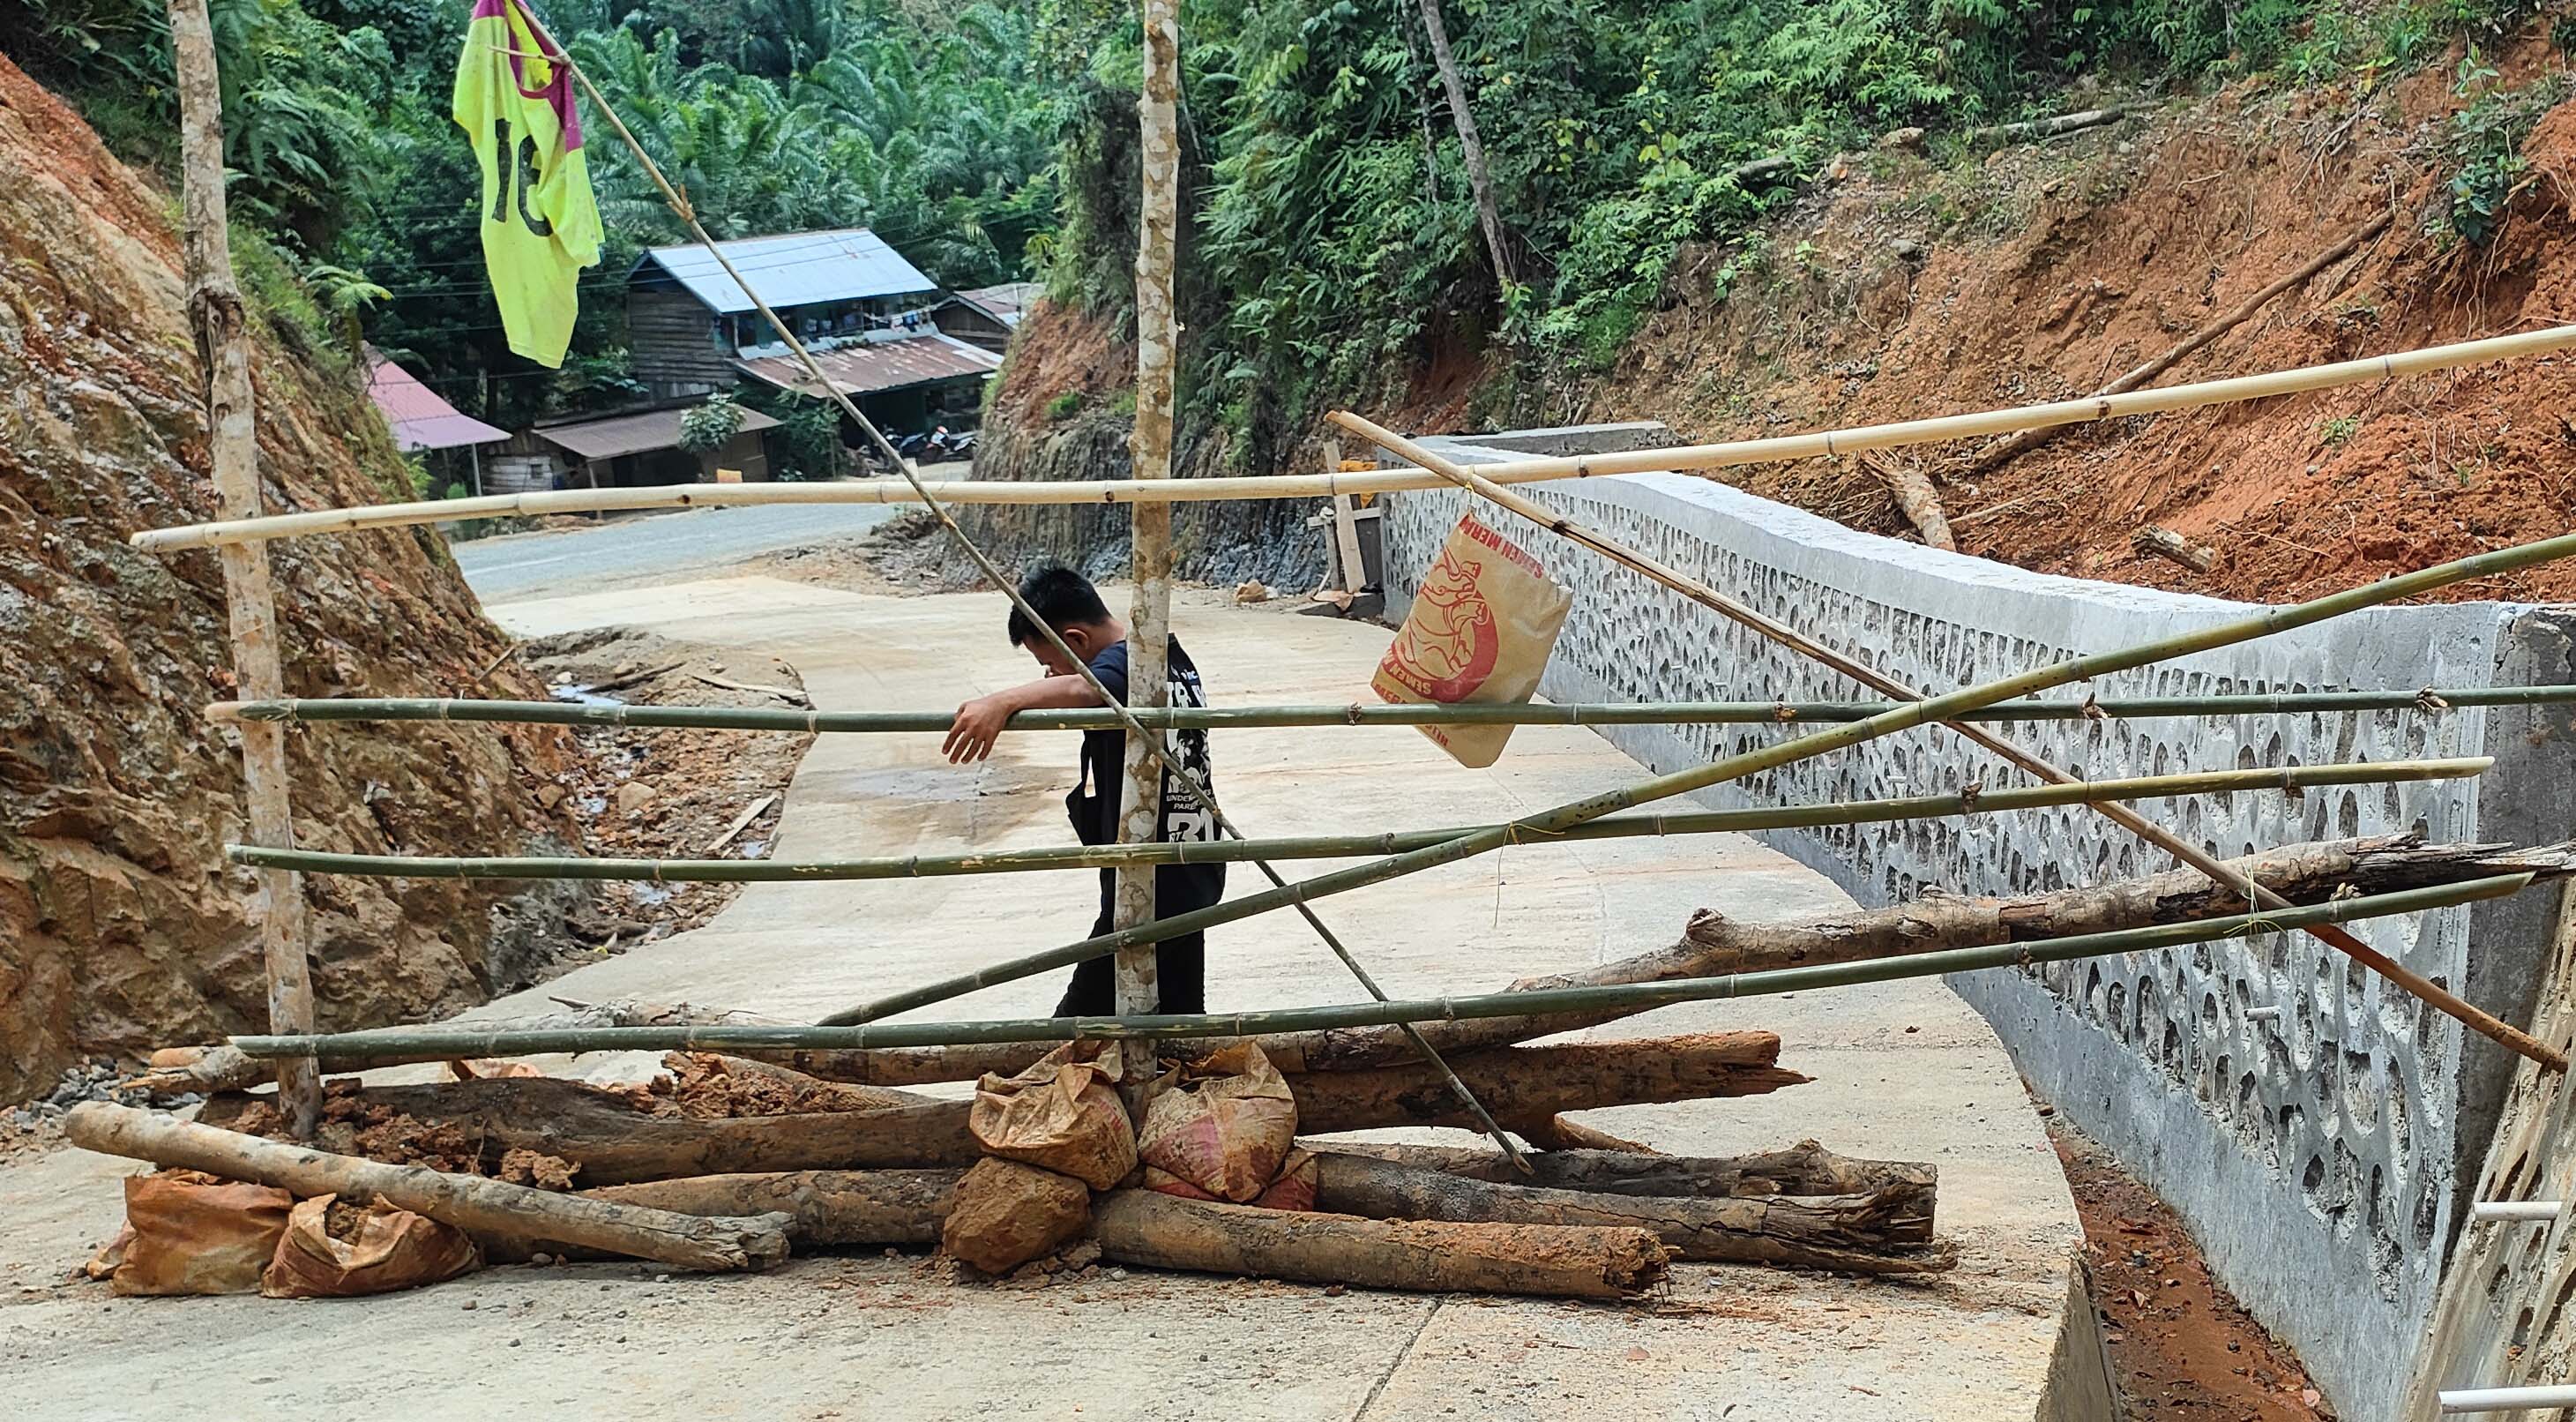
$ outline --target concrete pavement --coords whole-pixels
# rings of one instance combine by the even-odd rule
[[[614,515],[591,527],[509,535],[452,543],[452,551],[471,588],[488,604],[551,595],[578,594],[637,584],[667,584],[782,548],[861,535],[902,511],[902,505],[812,504],[697,509],[685,511]]]
[[[2080,1232],[2062,1175],[2010,1065],[1984,1024],[1935,979],[1760,1001],[1676,1007],[1598,1030],[1619,1037],[1732,1026],[1773,1027],[1814,1084],[1754,1099],[1594,1111],[1585,1120],[1679,1153],[1736,1153],[1813,1137],[1847,1153],[1930,1160],[1942,1168],[1940,1231],[1963,1249],[1961,1268],[1931,1281],[1878,1283],[1755,1269],[1685,1266],[1665,1299],[1638,1308],[1381,1294],[1157,1274],[1028,1292],[954,1288],[920,1277],[911,1259],[812,1257],[762,1277],[649,1282],[655,1270],[611,1265],[499,1270],[377,1301],[288,1305],[250,1299],[101,1301],[97,1287],[52,1282],[114,1228],[123,1163],[66,1150],[0,1172],[0,1365],[44,1417],[330,1416],[388,1409],[408,1418],[482,1417],[503,1406],[556,1417],[1213,1418],[2019,1418],[2040,1415]],[[1720,836],[1520,849],[1324,901],[1320,908],[1396,996],[1479,990],[1668,943],[1693,908],[1778,918],[1847,903],[1828,882],[1746,838]],[[1078,874],[753,886],[707,927],[591,966],[476,1016],[541,1011],[544,996],[678,998],[797,1018],[1082,935],[1096,907],[1092,878]],[[941,706],[1032,673],[1002,636],[998,596],[871,597],[765,579],[735,579],[494,607],[496,619],[526,635],[613,622],[790,658],[824,707]],[[1219,732],[1213,749],[1218,792],[1253,834],[1385,829],[1496,819],[1640,777],[1639,768],[1584,729],[1524,727],[1495,768],[1466,771],[1408,728]],[[794,778],[776,855],[804,858],[1063,843],[1073,735],[1018,732],[979,770],[946,767],[931,736],[822,736]],[[1378,628],[1256,611],[1185,593],[1175,621],[1220,703],[1358,698],[1386,637]],[[1293,915],[1270,915],[1210,935],[1211,1009],[1348,1001],[1363,995]],[[1061,973],[924,1009],[920,1017],[1031,1015],[1051,1008]],[[583,1069],[609,1077],[640,1064],[585,1058]]]

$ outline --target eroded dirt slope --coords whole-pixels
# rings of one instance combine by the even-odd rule
[[[2426,228],[2454,165],[2443,156],[2451,118],[2486,87],[2526,91],[2564,69],[2539,26],[2493,61],[2500,74],[2460,92],[2455,55],[2377,89],[2235,90],[2202,102],[2168,104],[2139,122],[1948,164],[1904,151],[1863,153],[1770,227],[1754,261],[1738,250],[1700,253],[1618,371],[1553,414],[1598,419],[1665,418],[1691,438],[1716,440],[2083,395],[2166,348],[2384,211],[2395,215],[2385,233],[2153,382],[2167,385],[2494,335],[2576,320],[2576,104],[2546,112],[2522,149],[2529,162],[2499,234],[2485,247],[2443,241]],[[2050,571],[2259,599],[2296,599],[2414,566],[2566,530],[2576,515],[2576,357],[2562,356],[2080,429],[1989,474],[1963,470],[1973,445],[1909,453],[1938,478],[1963,551]],[[1850,463],[1811,462],[1729,472],[1729,481],[1880,533],[1910,533],[1880,482]],[[2217,546],[2224,556],[2208,575],[2132,552],[2130,535],[2151,521]],[[2576,598],[2576,571],[2562,566],[2458,586],[2455,598]]]
[[[124,546],[129,531],[213,516],[201,406],[169,196],[118,164],[69,110],[0,58],[0,1045],[0,1102],[40,1093],[78,1054],[198,1040],[265,1022],[265,997],[250,878],[225,866],[220,845],[239,836],[243,812],[234,746],[199,720],[200,707],[233,691],[215,555],[147,556]],[[324,728],[291,736],[299,838],[310,847],[377,852],[510,852],[568,835],[569,823],[535,798],[569,746],[553,732],[459,728]],[[505,645],[426,530],[275,544],[289,691],[301,695],[467,695]],[[457,1009],[537,974],[536,905],[474,884],[309,880],[315,978],[324,1026],[355,1027]],[[256,317],[261,454],[271,509],[351,504],[406,496],[404,467],[358,387],[328,362],[286,348]],[[537,695],[535,682],[503,667],[483,694]]]

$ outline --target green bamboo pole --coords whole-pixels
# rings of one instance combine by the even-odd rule
[[[825,1024],[867,1021],[1109,953],[1132,943],[1156,942],[1492,852],[1508,843],[1553,835],[1585,821],[1813,757],[2030,693],[2298,628],[2468,580],[2576,555],[2576,533],[2463,558],[2302,603],[2125,648],[2070,659],[1892,709],[1882,714],[1585,798],[1444,844],[1399,854],[1199,910],[1021,957],[830,1015]],[[2370,964],[2411,993],[2517,1053],[2562,1070],[2565,1056],[2397,963]]]
[[[810,861],[521,857],[439,857],[347,854],[226,845],[226,856],[235,864],[315,873],[422,879],[558,879],[664,882],[773,882],[883,879],[1275,859],[1297,860],[1400,853],[1494,830],[1493,824],[1372,834],[1323,835],[1206,842],[1066,846],[953,854]],[[1868,823],[2206,793],[2468,778],[2491,768],[2492,758],[2452,759],[2214,771],[1934,796],[1665,815],[1607,817],[1573,826],[1552,839],[1594,840]]]
[[[211,704],[205,714],[213,721],[372,722],[464,722],[832,733],[946,732],[954,710],[830,712],[770,708],[616,705],[445,698],[293,698]],[[1463,704],[1311,704],[1210,708],[1130,708],[1139,723],[1154,729],[1216,729],[1445,724],[1580,725],[1838,723],[1865,720],[1907,703],[1888,701],[1828,702],[1702,702]],[[1948,719],[1980,722],[2174,718],[2310,713],[2324,714],[2576,703],[2576,684],[2528,686],[2121,698],[2082,702],[2008,701]],[[1120,729],[1124,723],[1107,709],[1020,712],[1007,724],[1011,731]]]
[[[705,1025],[531,1029],[413,1028],[316,1035],[231,1037],[229,1044],[252,1058],[319,1056],[342,1061],[455,1059],[616,1050],[844,1050],[1110,1038],[1248,1036],[1277,1032],[1521,1015],[1639,1010],[1687,1002],[1747,998],[2148,950],[2372,918],[2396,916],[2505,896],[2527,887],[2536,876],[2524,873],[2233,916],[2043,940],[1950,949],[1845,963],[1646,983],[1578,986],[1474,995],[1230,1013],[803,1026]]]

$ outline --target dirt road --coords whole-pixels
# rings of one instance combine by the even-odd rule
[[[0,1167],[0,1358],[19,1414],[57,1418],[606,1417],[947,1419],[981,1415],[1181,1419],[1698,1419],[2023,1418],[2039,1415],[2079,1231],[2064,1179],[2008,1062],[1982,1023],[1937,981],[1671,1009],[1603,1030],[1628,1035],[1759,1024],[1784,1032],[1784,1061],[1818,1081],[1771,1097],[1590,1113],[1593,1124],[1679,1151],[1742,1151],[1816,1137],[1844,1152],[1932,1160],[1942,1168],[1940,1229],[1964,1248],[1962,1268],[1928,1283],[1874,1283],[1747,1269],[1683,1267],[1667,1297],[1640,1308],[1391,1295],[1145,1273],[1026,1292],[948,1286],[918,1272],[916,1258],[808,1257],[764,1277],[656,1280],[656,1270],[614,1265],[495,1269],[414,1293],[363,1301],[117,1300],[62,1276],[115,1227],[122,1162],[65,1150]],[[1661,944],[1702,904],[1758,919],[1843,903],[1823,879],[1744,838],[1590,842],[1520,850],[1327,901],[1324,909],[1395,995],[1484,988]],[[1079,875],[753,886],[708,926],[583,968],[531,995],[685,997],[794,1018],[1082,934],[1094,910],[1094,882]],[[761,578],[496,606],[495,617],[524,634],[616,621],[792,660],[824,707],[937,706],[1029,674],[994,596],[872,597]],[[1214,747],[1219,791],[1256,834],[1490,820],[1641,775],[1586,730],[1524,727],[1492,770],[1462,771],[1410,729],[1221,732]],[[1019,734],[979,771],[940,763],[934,737],[822,736],[798,770],[776,854],[795,858],[1060,843],[1072,736]],[[1236,608],[1186,594],[1175,621],[1220,702],[1342,699],[1360,694],[1386,634],[1366,627]],[[1294,918],[1272,915],[1211,935],[1211,1008],[1351,1000],[1360,994]],[[1052,974],[928,1010],[931,1016],[1044,1012],[1060,988]],[[578,1069],[613,1077],[637,1064],[603,1057]]]

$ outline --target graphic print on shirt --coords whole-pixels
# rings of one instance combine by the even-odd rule
[[[1214,813],[1185,788],[1175,773],[1175,766],[1204,786],[1212,785],[1208,732],[1203,728],[1163,732],[1164,768],[1162,779],[1162,842],[1213,842],[1220,837]],[[1173,707],[1204,707],[1206,703],[1201,680],[1193,665],[1176,658],[1169,669],[1166,704]]]

